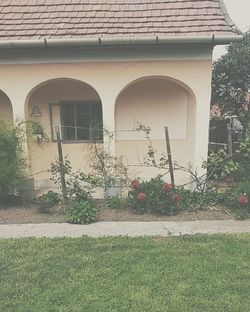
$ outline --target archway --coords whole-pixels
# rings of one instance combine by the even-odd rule
[[[26,119],[40,122],[52,140],[55,138],[54,131],[54,126],[59,126],[61,129],[62,139],[66,141],[89,141],[91,133],[91,124],[94,120],[97,122],[102,123],[102,106],[100,97],[94,88],[87,84],[79,80],[63,78],[59,78],[57,79],[49,80],[35,87],[29,94],[26,101],[26,105],[25,109]]]
[[[65,156],[67,155],[74,169],[83,169],[88,166],[84,161],[87,151],[87,147],[89,143],[93,142],[93,139],[101,143],[103,139],[102,122],[102,105],[101,100],[96,90],[91,86],[79,80],[66,78],[59,78],[44,82],[32,89],[26,98],[25,109],[26,122],[31,121],[33,125],[38,123],[39,127],[35,127],[36,130],[41,128],[47,137],[47,142],[41,142],[39,139],[39,133],[33,133],[33,137],[29,140],[29,153],[31,170],[33,174],[37,172],[44,172],[35,177],[35,185],[36,189],[51,188],[51,184],[49,181],[50,175],[45,171],[50,168],[50,164],[55,161],[57,154],[56,136],[55,131],[56,125],[60,130],[61,136],[63,143],[63,152]],[[93,133],[95,133],[95,138],[93,138]]]
[[[145,139],[145,134],[137,131],[133,131],[137,126],[138,122],[143,125],[151,128],[150,138],[159,158],[163,153],[166,154],[166,147],[164,126],[168,126],[170,135],[171,145],[174,160],[180,164],[186,166],[194,161],[195,137],[195,124],[196,102],[195,96],[192,90],[187,86],[181,82],[168,77],[160,77],[145,77],[132,82],[123,89],[117,98],[115,114],[116,148],[117,155],[123,155],[128,163],[135,172],[140,172],[141,177],[149,178],[161,172],[152,167],[150,168],[141,167],[143,160],[148,154],[148,146],[149,142]],[[186,174],[184,179],[179,172],[178,182],[186,181]]]

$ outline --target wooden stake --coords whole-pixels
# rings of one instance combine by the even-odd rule
[[[62,191],[63,208],[65,209],[67,200],[67,194],[65,178],[64,167],[64,163],[62,149],[61,138],[59,128],[59,126],[55,126],[55,129],[57,141],[58,155],[60,170],[61,185]]]
[[[174,175],[172,159],[170,143],[168,127],[165,127],[165,133],[166,143],[167,151],[169,166],[171,181],[172,185],[175,185]]]

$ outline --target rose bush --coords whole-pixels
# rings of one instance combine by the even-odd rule
[[[250,196],[250,181],[244,181],[246,182],[241,182],[234,185],[224,193],[224,204],[230,208],[234,211],[235,211],[237,218],[241,219],[245,219],[249,217],[250,215],[250,200],[249,202]]]
[[[130,206],[134,212],[139,214],[146,213],[154,213],[166,215],[175,215],[179,207],[179,202],[181,201],[181,197],[178,193],[178,189],[176,189],[169,183],[163,181],[161,177],[157,177],[147,181],[143,181],[139,184],[139,180],[132,180],[130,185],[131,189],[128,193],[128,198]]]

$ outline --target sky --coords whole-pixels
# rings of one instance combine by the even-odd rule
[[[250,27],[250,0],[224,0],[226,7],[230,17],[234,22],[239,29],[244,32],[248,30]],[[226,50],[224,46],[218,46],[214,48],[213,60],[214,59],[215,60],[222,55],[226,53]]]

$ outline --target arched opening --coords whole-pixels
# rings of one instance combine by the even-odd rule
[[[44,186],[50,187],[49,179],[50,177],[46,170],[50,169],[50,164],[55,161],[57,156],[56,133],[56,127],[60,130],[61,137],[63,142],[63,154],[68,156],[74,170],[83,169],[88,165],[84,161],[87,152],[88,144],[94,141],[102,143],[103,138],[102,123],[102,105],[101,100],[96,90],[91,86],[81,81],[75,79],[59,78],[44,82],[36,87],[28,94],[25,105],[25,110],[26,122],[31,121],[30,125],[37,124],[40,126],[31,128],[33,132],[28,144],[31,170],[33,174],[42,171],[46,171],[35,177],[35,187],[42,190]],[[41,142],[39,134],[41,127],[48,140]]]
[[[7,95],[2,91],[0,89],[0,120],[2,120],[9,123],[13,123],[13,110],[11,102]]]
[[[133,131],[138,123],[151,128],[150,138],[159,158],[163,153],[166,154],[166,147],[164,126],[168,126],[170,136],[173,159],[182,165],[187,165],[194,162],[194,149],[196,100],[192,91],[189,87],[178,81],[167,77],[145,77],[131,83],[123,89],[117,98],[115,116],[116,144],[116,151],[117,155],[123,155],[131,167],[135,172],[139,172],[142,177],[149,178],[161,172],[153,168],[149,168],[141,167],[144,158],[147,157],[149,143],[145,138],[145,133]],[[180,183],[184,180],[181,178],[177,178]]]
[[[102,128],[102,106],[100,97],[94,88],[87,84],[78,80],[62,78],[58,78],[43,83],[32,90],[27,98],[26,105],[26,119],[40,122],[52,140],[55,140],[55,126],[60,126],[62,139],[67,142],[87,142],[91,141],[93,132],[91,130],[94,126]],[[102,141],[102,133],[99,133],[98,139]]]

